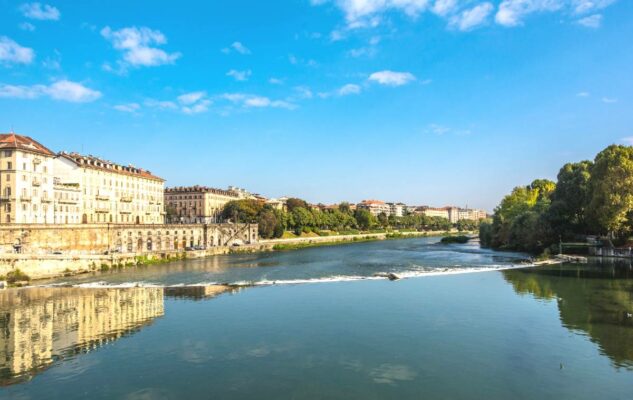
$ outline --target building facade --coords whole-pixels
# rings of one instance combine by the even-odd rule
[[[122,224],[164,224],[164,180],[140,168],[125,166],[91,156],[63,152],[56,154],[30,137],[12,133],[0,135],[0,223],[41,224],[115,223]]]
[[[377,216],[383,213],[388,216],[389,216],[391,212],[391,208],[388,204],[383,201],[377,200],[364,200],[356,205],[357,209],[363,209],[369,211],[372,215]]]
[[[54,218],[53,193],[54,176],[53,171],[53,165],[55,154],[47,148],[29,137],[12,134],[0,134],[0,223],[53,223]]]
[[[168,221],[172,223],[214,223],[221,222],[221,213],[224,207],[228,202],[243,199],[254,199],[253,195],[242,189],[238,189],[231,187],[227,190],[219,189],[195,185],[197,186],[167,188],[164,193],[166,206],[169,212]]]

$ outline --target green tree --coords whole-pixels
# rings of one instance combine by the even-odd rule
[[[566,238],[572,238],[575,234],[587,232],[586,216],[586,212],[590,199],[590,187],[591,169],[594,164],[590,161],[583,161],[578,163],[569,163],[564,165],[558,173],[556,187],[551,196],[551,205],[547,214],[547,220],[551,227],[555,239],[559,236]]]
[[[308,209],[309,207],[308,203],[304,200],[297,198],[288,198],[286,202],[286,207],[288,211],[289,212],[293,212],[295,208],[301,208]]]
[[[633,147],[611,145],[597,155],[591,168],[590,189],[591,197],[587,211],[587,216],[594,230],[601,233],[607,233],[613,236],[622,236],[631,231],[631,212],[633,208]]]
[[[356,209],[354,216],[356,220],[359,229],[364,230],[368,230],[376,224],[376,219],[368,210],[362,209]]]
[[[230,220],[234,222],[245,223],[255,223],[259,214],[263,210],[263,205],[256,200],[244,199],[242,200],[237,200],[226,203],[222,211],[221,215],[224,220]]]

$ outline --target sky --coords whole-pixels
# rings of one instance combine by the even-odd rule
[[[269,197],[296,196],[317,204],[379,199],[416,205],[480,207],[491,211],[505,193],[536,178],[554,179],[563,163],[591,159],[608,144],[633,144],[633,1],[626,0],[410,0],[180,1],[176,4],[166,1],[49,1],[38,3],[0,0],[0,132],[12,131],[32,137],[54,151],[76,151],[147,169],[167,180],[167,187],[197,184],[223,188],[232,184]]]

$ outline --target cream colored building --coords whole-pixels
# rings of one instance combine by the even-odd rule
[[[165,191],[165,201],[168,212],[169,211],[168,222],[177,223],[212,223],[221,222],[221,213],[226,203],[237,200],[254,198],[251,194],[242,189],[236,190],[232,187],[227,190],[219,189],[195,185],[197,186],[167,188]]]
[[[356,207],[359,209],[364,209],[370,212],[372,215],[377,216],[383,213],[389,216],[391,212],[391,208],[389,204],[385,203],[384,201],[376,200],[363,200],[362,202],[357,204]]]
[[[0,223],[53,223],[53,198],[53,186],[54,182],[53,165],[55,154],[50,150],[31,138],[11,133],[9,134],[0,134]]]
[[[82,192],[81,217],[81,223],[113,223],[136,224],[164,224],[164,180],[154,175],[149,171],[129,165],[125,166],[95,157],[82,155],[77,153],[60,153],[57,166],[63,162],[68,165],[64,169],[68,184],[79,184]]]
[[[0,223],[51,224],[99,223],[138,224],[164,224],[164,180],[141,168],[119,165],[96,157],[64,152],[57,155],[30,137],[10,133],[0,135]]]

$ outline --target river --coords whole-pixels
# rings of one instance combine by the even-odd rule
[[[37,288],[0,290],[0,398],[37,399],[156,399],[197,398],[246,399],[364,399],[417,398],[478,399],[503,398],[536,399],[629,399],[633,390],[633,270],[630,264],[591,260],[589,264],[526,268],[519,265],[527,256],[481,249],[475,244],[440,244],[437,238],[417,238],[304,249],[285,252],[221,256],[74,277],[39,283]],[[390,281],[383,276],[392,272],[405,279]]]

